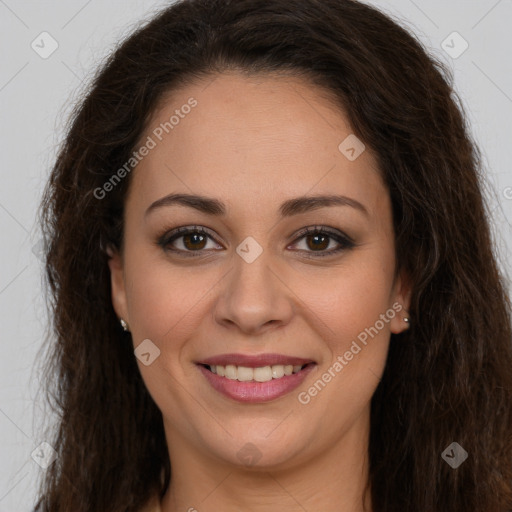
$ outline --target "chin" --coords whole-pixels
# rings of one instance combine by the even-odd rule
[[[229,444],[220,445],[212,447],[212,451],[217,453],[217,456],[223,459],[226,463],[240,467],[244,467],[252,471],[285,469],[292,466],[296,463],[300,453],[303,453],[307,445],[306,440],[302,440],[286,435],[282,439],[279,435],[271,439],[275,434],[271,434],[268,438],[268,430],[265,428],[265,434],[250,436],[246,430],[244,435],[238,437],[234,435]]]

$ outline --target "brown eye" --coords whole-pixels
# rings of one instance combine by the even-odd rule
[[[206,251],[223,249],[208,231],[202,227],[183,227],[172,231],[161,236],[157,239],[157,243],[164,251],[181,254],[185,256],[199,256]],[[306,228],[302,230],[293,245],[297,246],[302,243],[303,247],[296,249],[300,252],[306,253],[309,257],[319,257],[332,255],[339,252],[353,248],[356,244],[351,238],[341,232],[335,231],[328,228],[315,226]],[[210,240],[213,246],[208,247]]]
[[[316,234],[312,235],[307,235],[305,238],[307,242],[308,247],[312,249],[313,251],[325,249],[329,246],[329,241],[330,237],[320,234]]]
[[[307,253],[316,253],[313,257],[319,257],[332,255],[339,252],[353,248],[356,244],[351,238],[341,232],[331,230],[330,228],[316,226],[305,228],[299,233],[297,240],[293,245],[300,245],[299,241],[304,240],[303,247],[299,247],[298,250]],[[327,250],[331,245],[331,249]]]
[[[201,253],[202,251],[221,248],[215,241],[211,234],[201,227],[184,227],[170,232],[158,238],[157,243],[166,251],[178,253],[182,253],[185,255],[190,255],[186,253]],[[213,247],[208,247],[209,240],[213,243]]]
[[[207,237],[200,233],[193,232],[185,235],[181,235],[181,238],[183,238],[183,244],[187,249],[192,250],[199,250],[204,249],[205,244]]]

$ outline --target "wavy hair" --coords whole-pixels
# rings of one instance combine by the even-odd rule
[[[373,150],[391,198],[398,269],[406,270],[412,282],[411,329],[397,336],[392,335],[385,371],[372,399],[369,453],[373,512],[468,512],[509,512],[512,508],[512,352],[511,309],[491,235],[488,208],[483,198],[484,181],[481,154],[469,132],[462,102],[453,88],[453,73],[397,20],[375,8],[353,0],[184,0],[174,3],[140,26],[108,56],[74,110],[43,196],[40,214],[46,249],[46,277],[50,320],[45,362],[48,403],[59,417],[52,444],[59,456],[41,481],[36,512],[138,511],[156,494],[163,498],[172,476],[161,413],[151,398],[140,375],[129,339],[121,328],[111,302],[110,278],[105,247],[122,247],[124,201],[130,182],[129,175],[101,201],[94,194],[131,156],[153,112],[167,92],[223,72],[256,73],[286,73],[304,78],[330,95],[347,115],[354,133]],[[453,470],[440,455],[455,440],[469,453],[468,460]]]

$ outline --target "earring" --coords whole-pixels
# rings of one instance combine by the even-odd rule
[[[408,324],[410,324],[410,319],[408,317],[404,317],[403,321],[404,319],[404,323],[405,322]]]
[[[121,318],[120,321],[122,327],[124,331],[129,331],[127,323]]]

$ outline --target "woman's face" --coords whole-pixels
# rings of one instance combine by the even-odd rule
[[[314,87],[297,79],[264,76],[250,79],[237,74],[223,74],[172,93],[153,116],[140,143],[147,148],[139,151],[126,203],[123,253],[110,258],[113,303],[117,314],[129,324],[143,380],[163,415],[171,459],[187,454],[217,463],[245,464],[277,468],[304,462],[351,439],[351,449],[364,449],[369,423],[370,401],[384,369],[390,334],[404,331],[408,294],[404,276],[395,277],[394,239],[390,199],[369,148],[364,149],[354,136],[345,116]],[[329,195],[331,201],[315,199]]]

